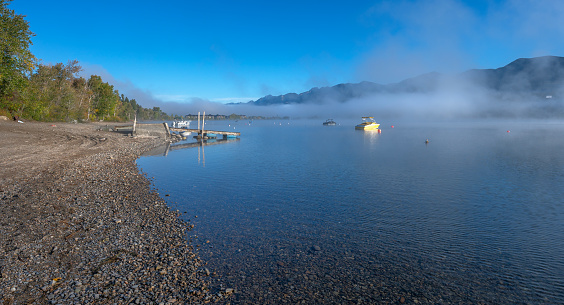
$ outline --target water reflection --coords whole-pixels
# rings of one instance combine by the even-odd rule
[[[197,226],[190,234],[208,268],[220,276],[211,278],[213,284],[237,289],[229,301],[233,304],[328,304],[377,304],[381,303],[432,304],[444,303],[467,304],[564,304],[563,247],[564,218],[563,193],[564,143],[561,138],[564,127],[534,128],[518,122],[516,126],[467,124],[401,126],[377,132],[355,131],[350,125],[325,128],[320,123],[283,126],[265,121],[262,128],[248,128],[244,145],[207,148],[211,162],[204,168],[203,144],[196,164],[196,150],[186,150],[168,157],[138,161],[142,168],[156,177],[157,187],[171,193],[167,200],[171,207],[185,212],[184,218]]]
[[[374,144],[375,144],[379,137],[381,133],[381,130],[379,129],[377,130],[370,130],[362,131],[364,134],[365,143]]]
[[[205,166],[205,154],[203,146],[198,146],[198,163],[199,165],[201,160],[200,157],[200,149],[202,154],[202,161],[203,159],[202,163],[204,168]]]
[[[178,150],[197,147],[199,148],[199,156],[200,154],[200,147],[203,155],[203,147],[211,145],[224,144],[241,140],[238,138],[229,138],[227,139],[218,139],[200,140],[196,142],[183,143],[179,144],[175,144],[167,143],[161,146],[155,148],[142,154],[142,156],[167,156],[170,151],[174,150]],[[198,159],[198,163],[201,161]],[[205,163],[205,156],[204,161]]]

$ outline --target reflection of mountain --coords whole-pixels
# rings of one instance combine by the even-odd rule
[[[380,93],[394,94],[401,93],[432,93],[444,88],[444,84],[452,83],[461,84],[465,86],[483,90],[496,97],[510,95],[522,95],[542,97],[551,96],[555,98],[559,98],[564,95],[564,57],[545,56],[528,59],[518,59],[503,67],[496,69],[478,69],[470,70],[454,76],[448,76],[434,72],[411,78],[395,84],[384,85],[368,82],[339,84],[332,87],[313,88],[309,91],[298,94],[293,93],[277,96],[269,95],[247,104],[257,105],[296,104],[323,104],[330,101],[343,103],[353,99]]]

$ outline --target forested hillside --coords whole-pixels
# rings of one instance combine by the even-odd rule
[[[54,64],[43,64],[30,52],[31,38],[35,35],[29,30],[29,25],[23,15],[19,15],[8,8],[10,0],[0,0],[0,115],[43,121],[71,121],[108,120],[116,121],[133,120],[136,114],[138,120],[167,120],[172,119],[158,107],[150,109],[139,106],[135,99],[130,99],[119,93],[111,84],[104,82],[100,76],[92,75],[87,79],[79,75],[82,69],[77,60],[69,60],[66,64],[60,63]]]

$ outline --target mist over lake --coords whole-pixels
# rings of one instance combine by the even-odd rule
[[[253,101],[224,104],[195,99],[188,103],[167,103],[161,106],[174,113],[196,113],[205,109],[207,113],[240,114],[251,115],[322,119],[336,116],[349,119],[358,118],[359,113],[371,113],[384,120],[411,119],[429,119],[440,120],[462,118],[504,118],[564,119],[564,57],[556,56],[542,56],[531,58],[519,58],[501,67],[490,69],[473,69],[458,73],[448,73],[430,72],[410,77],[395,83],[377,83],[366,81],[355,83],[342,83],[331,86],[314,87],[305,92],[297,93],[292,92],[276,96],[267,95]]]
[[[187,234],[210,270],[213,282],[237,290],[232,300],[234,304],[268,303],[355,303],[366,304],[402,302],[419,303],[564,304],[564,162],[563,122],[542,120],[380,121],[382,133],[353,130],[359,120],[337,120],[338,126],[321,126],[324,120],[242,121],[209,121],[206,129],[241,131],[241,140],[216,145],[169,151],[167,155],[141,157],[136,163],[152,179],[154,186],[172,208],[180,211],[181,217],[196,227]]]

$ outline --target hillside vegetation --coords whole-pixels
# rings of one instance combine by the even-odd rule
[[[136,115],[138,120],[167,120],[172,118],[157,107],[150,109],[141,107],[136,101],[121,94],[111,84],[104,82],[100,76],[92,75],[88,78],[78,76],[82,69],[77,60],[70,60],[65,64],[61,63],[53,64],[43,64],[30,52],[31,38],[36,35],[30,31],[28,22],[24,18],[8,8],[10,0],[0,0],[0,115],[43,121],[76,121],[109,120],[116,121],[133,120]]]

